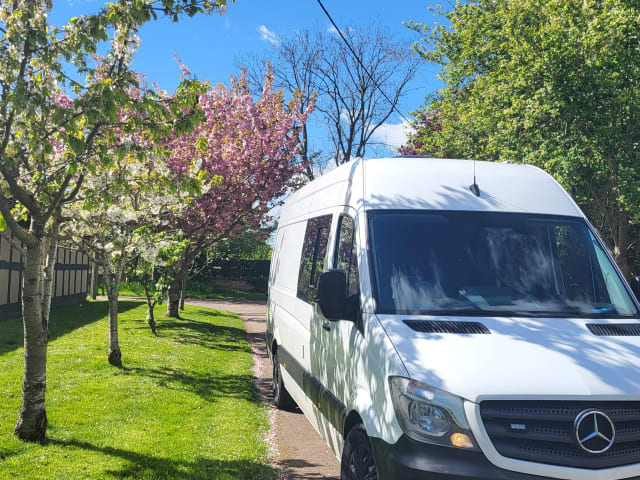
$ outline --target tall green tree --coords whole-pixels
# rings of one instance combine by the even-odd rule
[[[168,111],[156,103],[153,92],[131,95],[131,88],[139,84],[130,67],[139,28],[148,21],[164,15],[176,21],[182,16],[215,11],[225,7],[227,0],[116,0],[107,4],[94,15],[71,18],[67,25],[57,26],[49,23],[48,14],[52,6],[52,0],[0,0],[0,212],[2,220],[24,247],[26,259],[23,278],[22,309],[24,328],[24,371],[21,408],[14,432],[21,440],[44,441],[47,425],[45,402],[47,344],[49,339],[48,318],[57,239],[62,217],[62,207],[72,201],[82,189],[86,175],[98,165],[112,161],[107,145],[115,125],[122,130],[154,132],[155,120],[169,114],[180,116],[181,110]],[[120,115],[123,110],[134,110],[137,114],[128,118]],[[104,56],[96,57],[99,47]]]
[[[446,151],[458,157],[530,163],[541,167],[556,177],[570,192],[610,242],[617,262],[624,274],[629,276],[630,227],[640,219],[640,2],[627,0],[474,0],[458,2],[446,15],[446,21],[432,26],[412,22],[408,25],[424,35],[414,48],[424,59],[442,65],[440,77],[446,86],[427,102],[425,113],[438,115],[442,128],[427,130],[419,128],[411,140],[419,152]]]

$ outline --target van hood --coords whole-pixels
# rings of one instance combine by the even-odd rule
[[[405,324],[404,320],[444,320],[433,316],[377,315],[380,321],[400,355],[410,377],[475,402],[486,398],[515,397],[565,397],[600,396],[609,399],[640,399],[640,336],[596,336],[587,328],[586,324],[627,323],[640,324],[637,320],[627,319],[622,320],[500,317],[446,317],[446,321],[479,322],[489,329],[490,334],[425,333],[415,331]]]

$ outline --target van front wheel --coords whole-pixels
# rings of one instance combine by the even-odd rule
[[[273,403],[277,408],[285,410],[293,410],[296,405],[294,401],[286,389],[284,385],[281,373],[281,369],[277,353],[273,353],[273,366],[272,387]]]
[[[358,425],[350,430],[345,440],[341,462],[341,480],[378,480],[378,476],[377,471],[373,457],[372,449],[366,431],[362,425]]]

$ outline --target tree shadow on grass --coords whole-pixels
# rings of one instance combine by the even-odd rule
[[[49,324],[50,335],[50,341],[69,333],[76,329],[97,321],[108,316],[108,303],[104,301],[93,301],[71,306],[52,306]],[[1,356],[23,346],[23,326],[21,316],[0,321],[0,328],[2,332],[0,339],[0,356]],[[140,302],[134,301],[119,301],[119,313],[141,306]]]
[[[158,321],[157,330],[159,335],[169,335],[175,338],[178,342],[199,345],[207,348],[230,351],[242,351],[247,353],[251,353],[251,347],[247,340],[247,335],[245,330],[241,328],[217,325],[207,322],[186,318],[178,320]]]
[[[24,448],[16,448],[0,447],[0,461],[4,460],[9,457],[23,453]]]
[[[223,310],[218,310],[210,311],[206,310],[202,310],[198,312],[198,314],[204,316],[208,316],[220,318],[226,318],[237,319],[238,317],[237,315],[232,312],[228,312]]]
[[[48,442],[58,446],[83,449],[126,460],[128,464],[119,469],[108,470],[104,472],[104,478],[143,478],[188,480],[221,479],[249,479],[253,480],[276,479],[276,473],[274,469],[266,465],[250,460],[219,460],[211,458],[196,458],[192,461],[179,460],[144,454],[107,446],[102,447],[76,440],[60,440],[52,439]]]
[[[186,370],[178,368],[158,367],[154,368],[136,367],[123,367],[122,374],[143,375],[155,380],[158,386],[174,390],[185,390],[193,393],[208,401],[214,401],[221,397],[227,397],[241,399],[256,403],[261,402],[252,374],[238,374],[232,375],[224,374],[214,369],[199,371]],[[158,322],[157,331],[159,336],[171,338],[180,343],[199,346],[220,351],[242,352],[250,355],[252,351],[244,329],[236,327],[216,325],[208,321],[202,321],[186,317],[181,319],[166,319]],[[228,315],[203,311],[198,314],[210,315],[217,318],[230,318],[237,319],[236,315]],[[141,326],[139,328],[149,328]]]
[[[221,397],[241,399],[260,404],[261,400],[257,392],[253,375],[249,374],[239,375],[233,375],[221,374],[214,370],[203,373],[183,370],[178,368],[171,368],[163,367],[157,368],[123,367],[123,373],[137,375],[143,375],[155,380],[158,386],[168,389],[186,391],[196,394],[206,401],[214,401]]]

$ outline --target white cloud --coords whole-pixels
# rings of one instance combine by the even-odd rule
[[[345,26],[341,29],[344,34],[354,35],[357,33],[357,29],[354,27],[348,25],[346,26]],[[336,27],[332,24],[326,28],[327,33],[339,36],[340,33]]]
[[[406,144],[407,140],[407,135],[411,129],[410,124],[404,120],[402,122],[397,124],[391,123],[383,123],[373,134],[371,140],[376,143],[382,143],[390,147],[398,148]]]
[[[280,43],[279,37],[275,33],[271,31],[264,25],[259,25],[257,29],[261,36],[261,40],[269,42],[272,46],[278,46]]]

